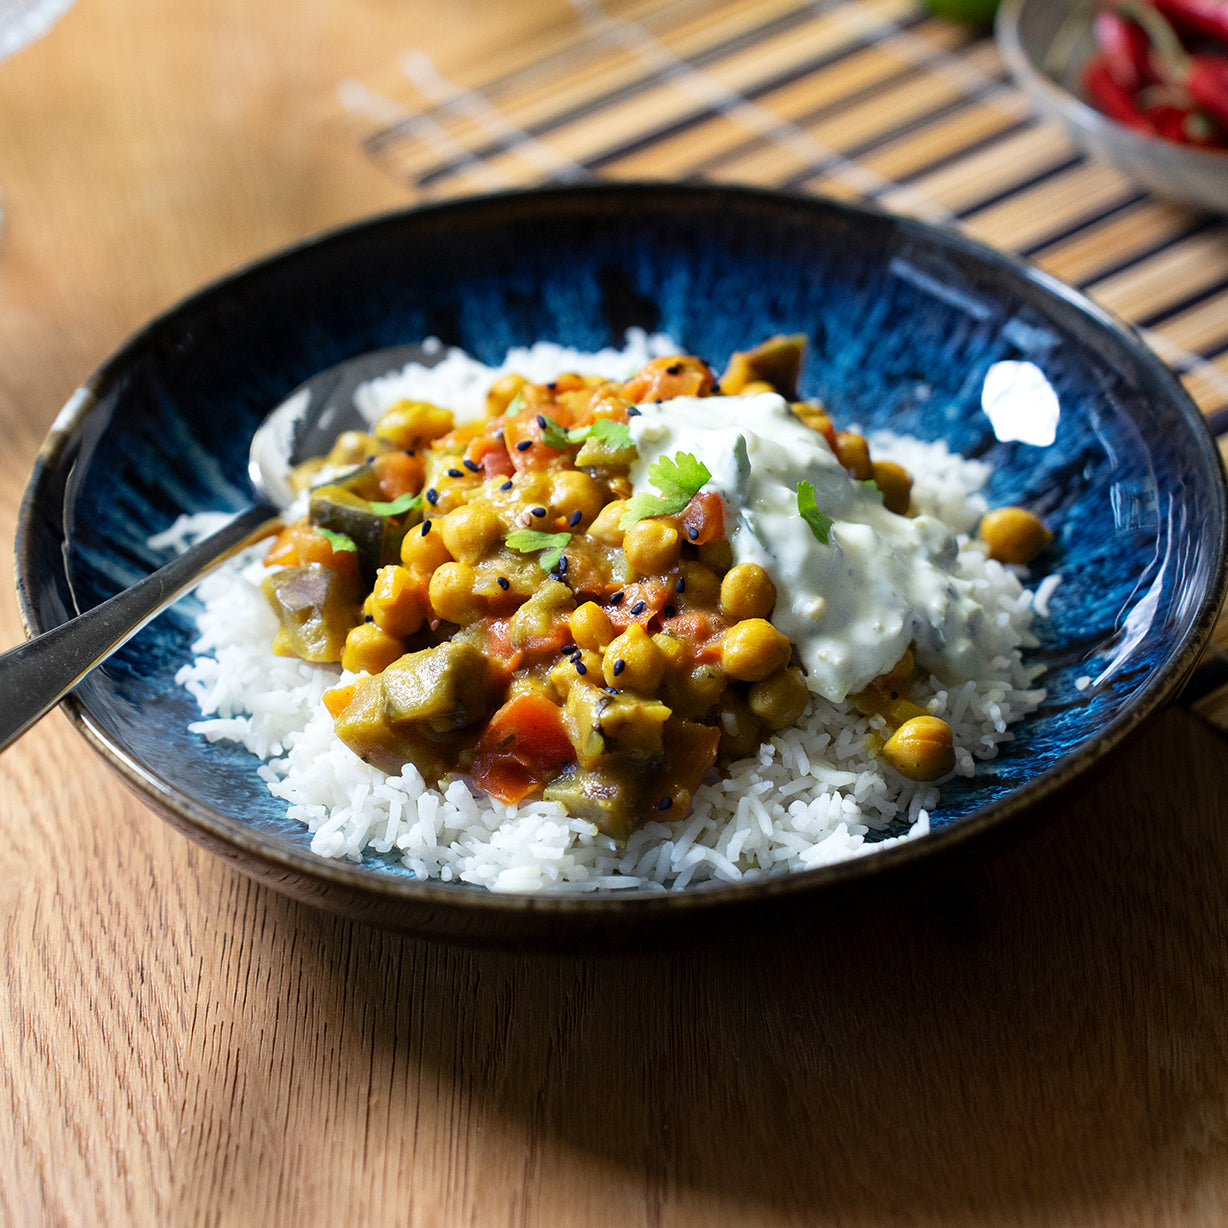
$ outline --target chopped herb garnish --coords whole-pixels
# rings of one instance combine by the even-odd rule
[[[421,505],[422,499],[421,495],[415,495],[407,492],[393,501],[387,502],[372,502],[370,506],[372,511],[377,515],[387,517],[398,515]]]
[[[327,540],[334,551],[349,552],[357,552],[356,543],[347,535],[317,526],[317,531]]]
[[[630,497],[619,521],[619,527],[625,530],[643,518],[680,513],[693,497],[711,477],[710,471],[690,453],[679,452],[672,458],[660,457],[649,467],[648,477],[661,493],[657,495],[647,492],[637,492]]]
[[[807,481],[800,481],[797,487],[797,507],[799,513],[809,526],[814,536],[821,544],[828,545],[830,532],[834,521],[819,509],[816,502],[813,485]]]
[[[544,551],[538,561],[540,567],[548,573],[557,566],[564,551],[571,540],[571,534],[565,532],[551,533],[530,529],[520,529],[508,534],[505,540],[508,547],[520,553],[528,554]]]
[[[539,415],[543,443],[550,448],[561,451],[571,445],[582,443],[591,438],[603,443],[615,450],[622,450],[633,446],[633,440],[629,429],[625,424],[609,419],[599,418],[584,426],[566,429],[546,415]]]

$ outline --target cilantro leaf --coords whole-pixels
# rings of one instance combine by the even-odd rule
[[[797,487],[797,507],[799,513],[809,526],[814,536],[821,544],[828,545],[830,532],[835,522],[818,508],[812,483],[802,480]]]
[[[592,438],[615,450],[622,450],[634,446],[629,426],[611,419],[598,418],[588,425],[574,428],[567,432],[569,442],[582,442]]]
[[[391,517],[420,506],[422,499],[421,495],[414,495],[407,492],[391,502],[383,502],[373,501],[370,505],[372,511],[377,515],[385,517]]]
[[[566,429],[547,415],[542,415],[545,421],[542,431],[542,442],[552,449],[563,451],[570,445],[582,443],[592,437],[614,449],[624,449],[632,446],[633,442],[629,428],[624,424],[608,419],[596,419],[591,423],[584,426]]]
[[[357,552],[356,543],[347,535],[316,525],[316,530],[327,540],[334,551],[349,552]]]
[[[530,529],[521,529],[509,533],[505,540],[508,547],[518,552],[526,554],[545,551],[538,560],[539,565],[547,572],[551,571],[557,566],[562,555],[571,540],[571,534],[566,532],[551,533]]]
[[[618,526],[625,530],[643,518],[680,513],[693,497],[711,477],[710,471],[690,453],[678,452],[673,458],[659,457],[649,468],[648,477],[661,493],[657,495],[647,492],[636,492],[628,500]]]

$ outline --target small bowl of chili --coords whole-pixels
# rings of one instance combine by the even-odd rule
[[[1108,162],[1125,176],[1158,195],[1207,211],[1228,212],[1228,5],[1200,0],[1121,0],[1070,4],[1065,0],[1004,0],[995,25],[998,45],[1009,70],[1043,116],[1063,124],[1072,142],[1086,154]]]

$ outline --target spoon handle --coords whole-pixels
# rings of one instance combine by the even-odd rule
[[[0,716],[0,751],[21,735],[88,674],[180,595],[195,585],[207,572],[244,547],[280,528],[277,508],[263,502],[243,512],[221,528],[140,581],[72,619],[0,655],[0,693],[8,699]]]

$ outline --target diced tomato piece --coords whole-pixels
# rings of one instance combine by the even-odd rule
[[[683,540],[695,545],[700,545],[724,538],[724,504],[721,496],[716,490],[700,490],[690,501],[680,515],[680,528]]]
[[[576,756],[564,726],[561,708],[542,695],[525,692],[509,700],[497,711],[484,728],[476,746],[472,774],[475,784],[503,803],[517,802],[539,789]]]
[[[662,622],[662,629],[691,646],[691,659],[698,664],[712,664],[720,661],[722,637],[730,624],[715,610],[696,610],[683,611]]]

